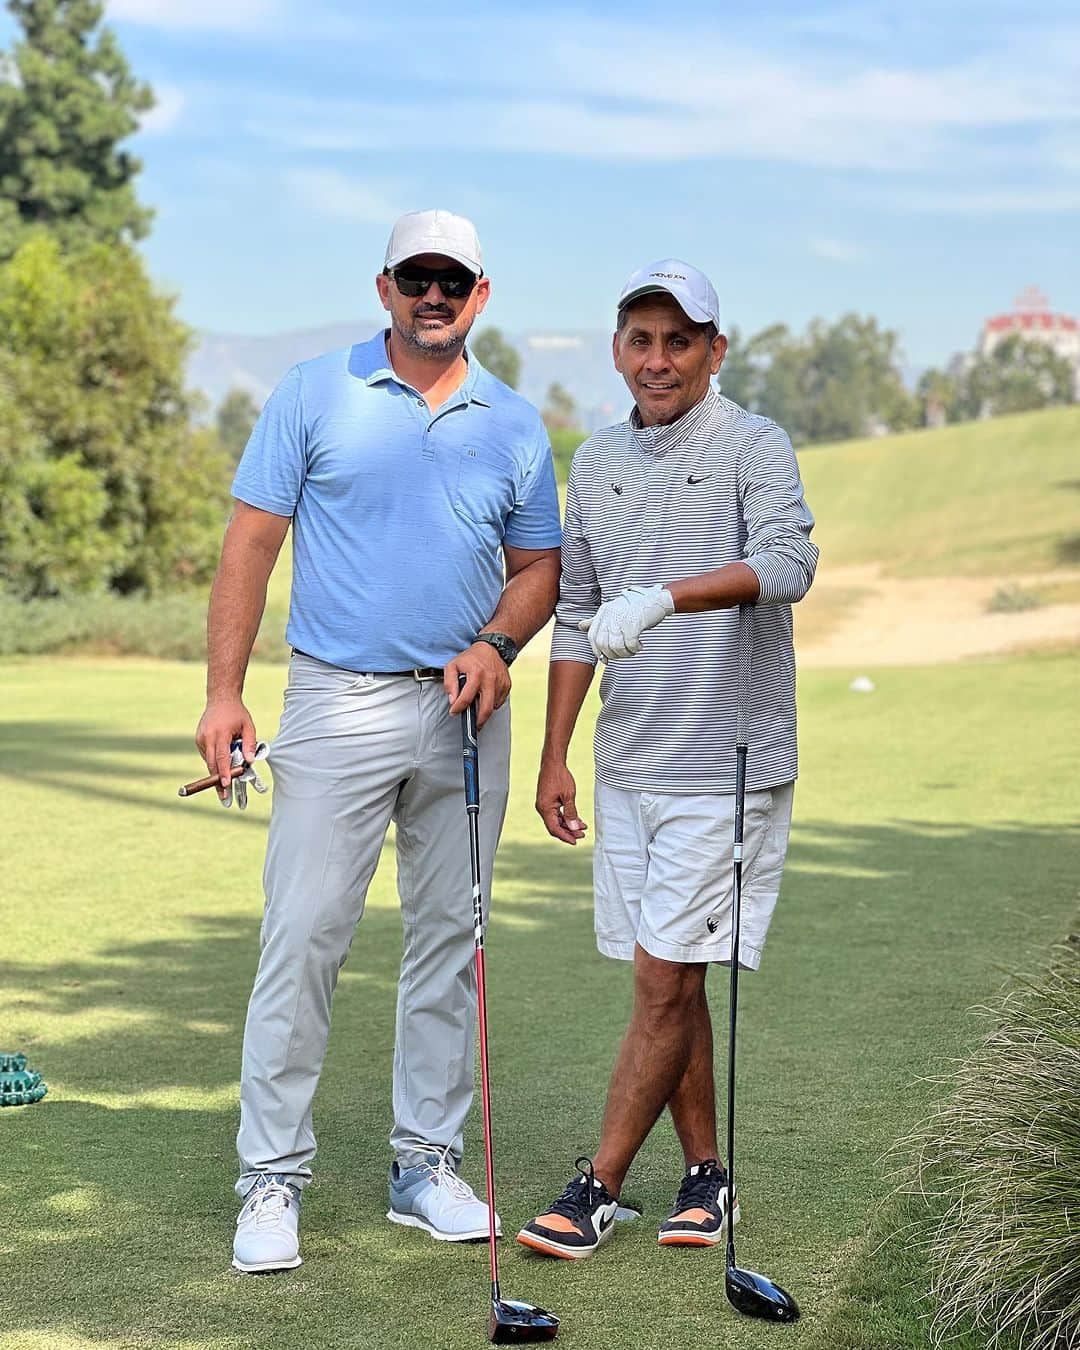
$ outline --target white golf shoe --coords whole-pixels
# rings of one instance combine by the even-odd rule
[[[263,1174],[247,1195],[237,1220],[232,1265],[245,1274],[297,1268],[301,1264],[298,1230],[300,1203],[300,1190],[287,1183],[283,1174]]]
[[[482,1240],[489,1236],[488,1207],[456,1173],[454,1161],[446,1150],[432,1150],[428,1160],[404,1170],[395,1160],[390,1173],[390,1207],[387,1216],[394,1223],[423,1229],[437,1240],[458,1242]],[[500,1219],[495,1215],[495,1235],[501,1236]]]

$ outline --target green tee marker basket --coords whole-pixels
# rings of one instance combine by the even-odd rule
[[[43,1081],[40,1073],[26,1068],[26,1056],[20,1053],[13,1054],[0,1052],[0,1107],[26,1105],[40,1101],[47,1094],[47,1086]]]

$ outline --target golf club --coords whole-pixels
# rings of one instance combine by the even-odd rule
[[[559,1324],[559,1317],[528,1303],[503,1298],[500,1291],[495,1226],[496,1210],[490,1101],[484,950],[484,929],[479,837],[480,792],[479,787],[477,717],[474,701],[467,706],[462,718],[463,758],[466,809],[469,825],[475,957],[477,983],[483,1119],[491,1276],[491,1308],[489,1326],[489,1341],[502,1344],[554,1340]],[[459,676],[459,689],[464,687],[466,676]]]
[[[735,1077],[744,810],[748,745],[749,700],[752,660],[754,606],[742,603],[739,608],[739,668],[736,707],[736,782],[733,855],[734,863],[730,966],[730,1024],[729,1028],[727,1098],[727,1236],[724,1292],[732,1306],[745,1315],[778,1322],[793,1322],[799,1318],[799,1307],[792,1296],[766,1276],[737,1267],[733,1234],[734,1188]]]

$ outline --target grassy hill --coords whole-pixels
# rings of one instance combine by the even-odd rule
[[[799,456],[808,498],[819,523],[815,536],[828,566],[880,562],[892,575],[978,575],[1044,571],[1080,564],[1080,406],[804,450]]]

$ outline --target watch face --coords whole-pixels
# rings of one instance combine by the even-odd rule
[[[511,664],[518,654],[517,646],[509,636],[497,633],[480,635],[482,640],[493,646],[507,665]]]

